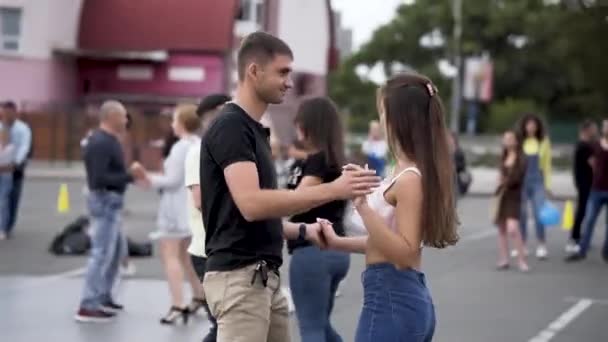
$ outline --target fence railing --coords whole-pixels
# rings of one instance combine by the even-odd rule
[[[23,120],[29,124],[32,130],[33,159],[54,162],[67,162],[81,160],[82,154],[80,143],[90,129],[94,129],[98,124],[97,114],[95,109],[79,106],[56,106],[54,108],[26,109],[22,114]],[[159,169],[161,165],[161,148],[151,142],[163,138],[170,131],[170,118],[157,112],[146,111],[135,107],[129,107],[128,111],[132,119],[132,125],[123,142],[127,162],[137,159],[149,169]]]

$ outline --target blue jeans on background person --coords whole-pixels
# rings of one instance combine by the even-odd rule
[[[25,166],[21,166],[15,170],[12,174],[12,185],[9,196],[9,206],[7,228],[7,234],[11,234],[16,223],[17,219],[20,200],[22,191],[23,183],[24,178]]]
[[[87,198],[87,202],[91,218],[92,235],[91,240],[91,250],[88,262],[82,299],[80,307],[89,310],[99,310],[102,305],[112,301],[112,290],[118,271],[121,259],[125,253],[122,251],[123,241],[120,230],[122,221],[123,194],[104,191],[92,191]]]
[[[10,195],[12,188],[13,184],[13,180],[12,173],[8,172],[6,173],[0,173],[0,230],[4,233],[8,235],[10,232]]]
[[[301,342],[343,342],[342,338],[334,329],[331,324],[330,318],[334,303],[336,292],[339,284],[347,274],[350,264],[350,256],[346,253],[334,251],[323,251],[314,246],[296,248],[293,252],[290,265],[290,288],[298,320],[301,338]]]
[[[432,340],[434,334],[436,321],[434,307],[430,293],[427,288],[424,274],[412,269],[399,270],[389,263],[369,264],[362,275],[362,280],[364,292],[364,302],[356,333],[355,342],[400,342],[404,341],[413,342],[427,342]]]
[[[384,177],[385,175],[386,162],[387,162],[385,157],[379,157],[372,154],[371,154],[367,156],[367,160],[368,168],[376,171],[376,175],[380,177]]]
[[[579,254],[585,257],[591,244],[595,224],[603,206],[608,207],[608,191],[596,191],[592,190],[589,196],[585,218],[583,222],[583,232],[581,241],[579,246],[580,246]],[[605,228],[607,234],[604,241],[602,252],[604,259],[608,259],[608,211],[606,214],[606,223]]]
[[[532,209],[536,230],[536,236],[538,241],[544,243],[545,241],[545,228],[540,219],[540,210],[544,204],[545,198],[544,182],[542,178],[536,178],[538,179],[525,180],[522,192],[522,204],[520,222],[520,224],[523,242],[527,242],[527,232],[528,202],[530,201],[532,205]]]

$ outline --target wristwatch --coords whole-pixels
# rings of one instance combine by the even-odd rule
[[[306,240],[306,228],[307,228],[306,224],[302,224],[304,223],[300,224],[299,229],[298,240]]]

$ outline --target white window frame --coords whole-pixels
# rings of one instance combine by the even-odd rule
[[[22,20],[23,22],[23,8],[19,7],[11,6],[0,6],[0,13],[4,10],[14,10],[18,11],[19,15],[18,22],[19,28],[19,32],[17,35],[11,34],[6,34],[2,32],[2,16],[0,15],[0,53],[5,54],[18,54],[21,50],[21,38],[23,27]],[[5,48],[5,44],[12,43],[16,45],[16,49],[9,49]]]
[[[154,78],[154,68],[152,65],[142,64],[122,64],[117,67],[116,74],[117,79],[121,81],[152,81]]]
[[[204,82],[206,78],[206,74],[205,69],[201,66],[170,66],[168,70],[168,79],[173,82]]]

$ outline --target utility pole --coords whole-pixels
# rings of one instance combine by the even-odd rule
[[[450,127],[453,132],[459,133],[459,117],[461,105],[461,100],[462,70],[461,44],[462,28],[462,0],[452,0],[452,10],[454,19],[453,36],[453,45],[454,43],[453,52],[454,53],[453,60],[453,64],[457,69],[457,73],[452,82],[451,114],[451,118]]]

